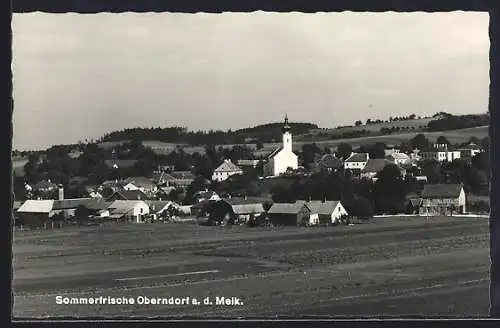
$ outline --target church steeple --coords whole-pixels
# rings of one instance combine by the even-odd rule
[[[286,113],[283,128],[283,149],[285,149],[289,151],[292,151],[292,141],[291,128],[288,122],[288,118]]]
[[[283,129],[283,133],[288,132],[290,132],[291,128],[288,122],[288,117],[286,113],[285,116]]]

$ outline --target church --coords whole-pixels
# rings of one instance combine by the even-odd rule
[[[278,176],[284,173],[289,169],[297,170],[298,166],[298,157],[292,150],[292,139],[291,128],[288,122],[288,118],[286,114],[283,128],[282,139],[282,146],[278,148],[271,153],[267,156],[266,161],[264,165],[264,176]]]

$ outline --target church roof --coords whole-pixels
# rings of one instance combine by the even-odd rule
[[[282,150],[283,150],[283,146],[279,147],[273,151],[268,155],[267,156],[267,157],[265,158],[270,159],[274,157]]]

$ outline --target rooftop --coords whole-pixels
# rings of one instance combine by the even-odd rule
[[[229,160],[225,160],[222,164],[217,167],[214,172],[238,172],[242,170],[242,169],[233,163]]]
[[[305,206],[304,203],[300,202],[295,202],[297,203],[274,203],[269,210],[268,213],[273,214],[296,214]]]
[[[369,158],[369,154],[367,153],[353,153],[349,158],[344,161],[347,162],[367,162]]]
[[[461,191],[464,185],[460,184],[426,184],[421,194],[421,198],[455,198],[459,197]]]
[[[388,165],[393,165],[394,163],[386,159],[382,159],[376,158],[378,159],[370,159],[368,160],[366,166],[360,171],[363,173],[377,173],[381,171]]]

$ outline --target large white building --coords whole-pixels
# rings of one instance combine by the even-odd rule
[[[221,182],[228,179],[230,176],[243,174],[243,170],[239,167],[233,163],[232,163],[230,159],[227,159],[215,169],[212,175],[212,180],[214,181]]]
[[[266,159],[266,163],[264,165],[264,176],[278,176],[284,173],[289,169],[296,170],[298,167],[298,156],[293,152],[292,147],[292,139],[291,128],[288,122],[288,118],[289,117],[285,116],[282,138],[282,146],[273,151]]]

